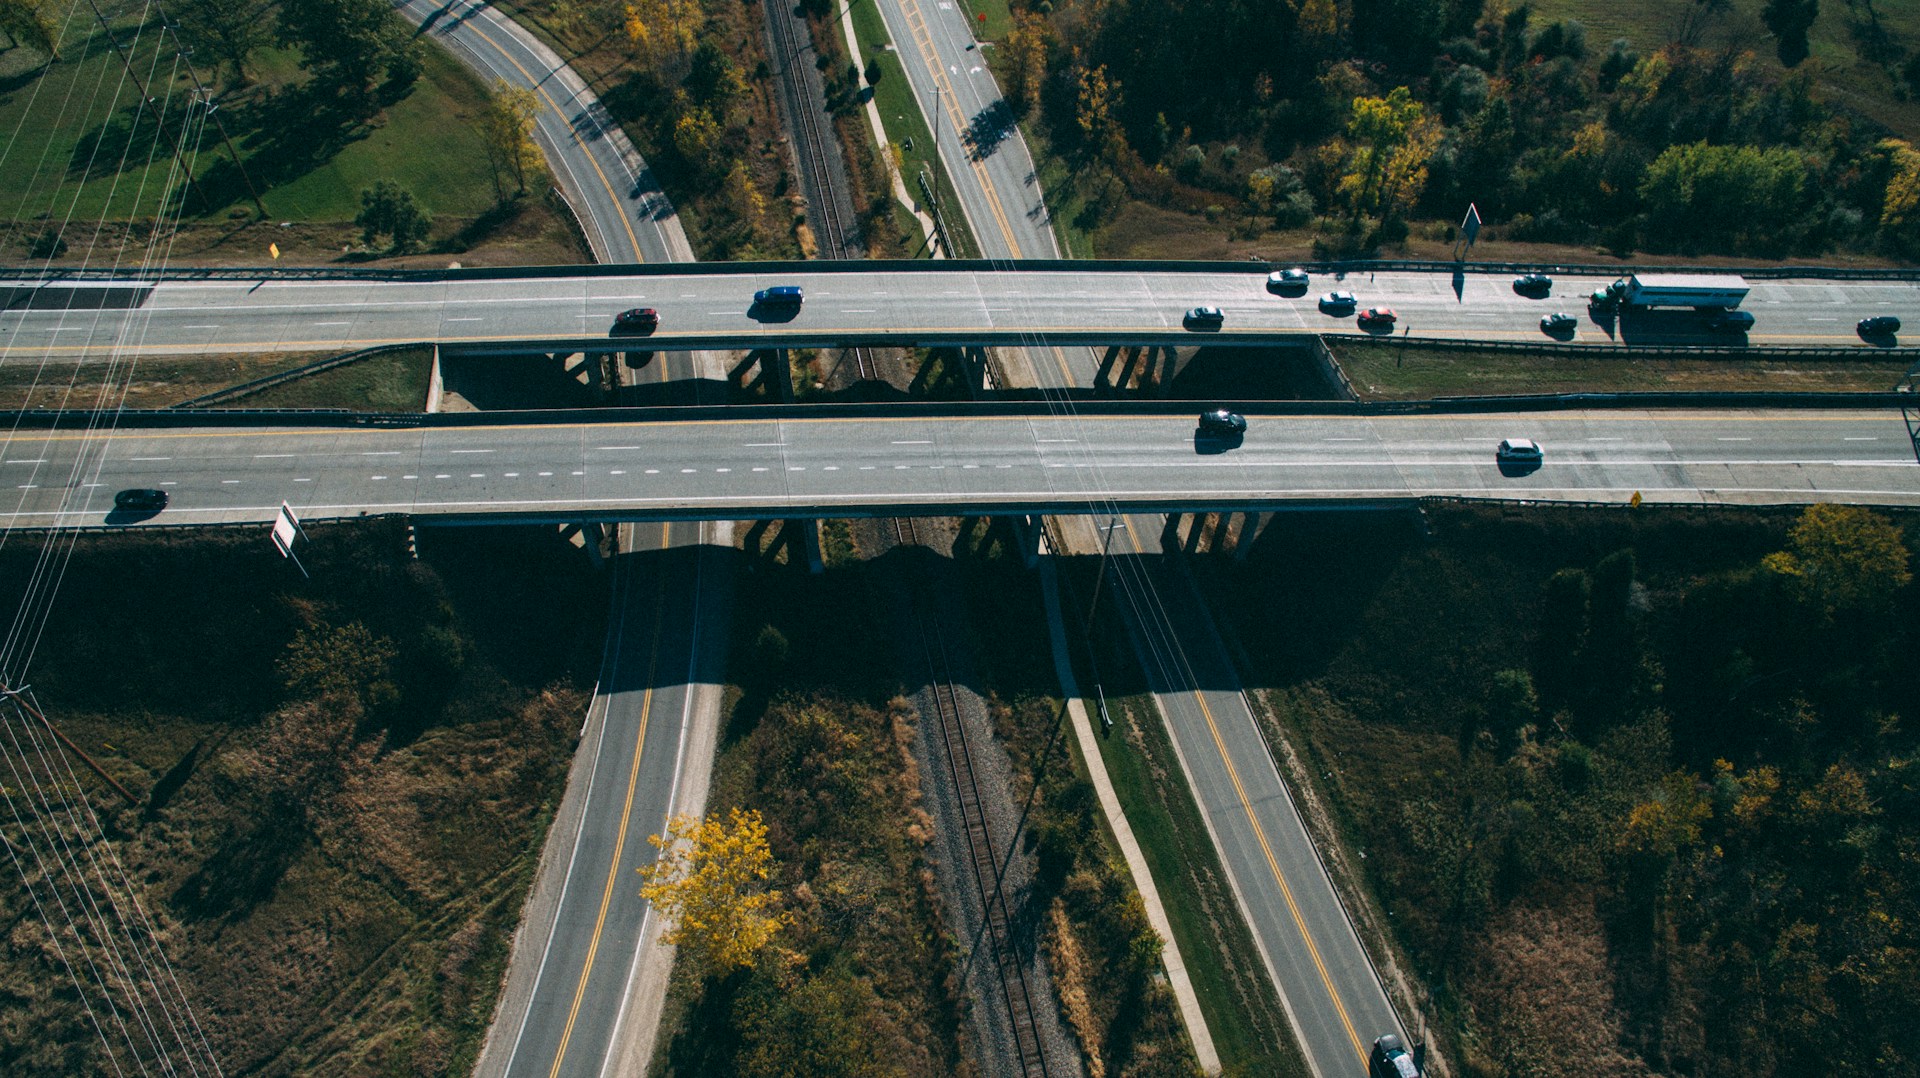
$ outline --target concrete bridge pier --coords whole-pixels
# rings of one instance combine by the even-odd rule
[[[975,393],[987,392],[996,388],[991,364],[985,346],[969,345],[963,348],[962,359],[967,371],[968,385],[970,392]]]
[[[753,349],[748,351],[743,359],[728,371],[728,381],[746,391],[750,391],[763,387],[779,403],[791,403],[794,393],[787,349],[781,348]],[[749,378],[749,371],[756,372]]]
[[[783,550],[786,555],[786,564],[795,565],[804,560],[809,572],[817,574],[825,572],[818,519],[764,520],[754,522],[743,535],[743,544],[746,554],[759,561],[774,563]]]
[[[1257,511],[1247,511],[1243,517],[1239,533],[1233,544],[1233,560],[1237,563],[1245,561],[1254,543],[1257,539],[1262,521],[1262,514]]]
[[[604,565],[604,553],[602,547],[607,537],[602,525],[596,522],[584,522],[558,526],[560,533],[570,544],[585,551],[595,566],[600,567]]]
[[[1110,345],[1105,350],[1095,375],[1094,388],[1099,391],[1109,390],[1113,388],[1112,371],[1122,351],[1121,345]]]
[[[1043,516],[1023,515],[1008,518],[1024,567],[1031,569],[1037,567],[1046,542]]]

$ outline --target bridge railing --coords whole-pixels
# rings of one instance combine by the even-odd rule
[[[1455,273],[1482,275],[1539,272],[1573,276],[1622,277],[1630,273],[1705,272],[1735,274],[1758,280],[1805,279],[1847,281],[1920,281],[1920,268],[1872,268],[1784,265],[1707,267],[1649,264],[1481,261],[1456,262],[1412,259],[1270,261],[1266,260],[968,259],[893,259],[887,260],[716,262],[401,269],[363,266],[170,267],[145,270],[137,276],[147,280],[344,280],[414,282],[441,282],[579,277],[622,277],[724,275],[774,277],[793,274],[959,272],[996,273],[1013,272],[1183,274],[1265,274],[1277,266],[1296,266],[1320,274],[1350,275],[1385,272]],[[108,270],[49,267],[0,267],[0,280],[44,282],[117,280],[127,275]]]

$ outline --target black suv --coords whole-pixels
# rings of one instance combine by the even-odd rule
[[[161,489],[134,488],[120,491],[115,496],[114,502],[116,510],[154,512],[165,509],[169,503],[169,493]]]
[[[1211,410],[1200,414],[1198,421],[1198,427],[1202,433],[1229,437],[1243,435],[1247,429],[1247,422],[1244,416],[1224,408]]]
[[[1861,337],[1885,336],[1897,333],[1902,326],[1899,317],[1888,315],[1868,317],[1859,321],[1856,329]]]

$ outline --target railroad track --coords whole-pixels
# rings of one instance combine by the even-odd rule
[[[987,825],[978,782],[947,655],[945,635],[938,617],[920,616],[919,621],[939,736],[947,759],[968,852],[968,865],[982,905],[986,939],[997,982],[1008,1012],[1020,1074],[1029,1078],[1050,1074],[1038,1029],[1033,990],[1025,969],[1012,947],[1010,913],[996,854]],[[892,525],[901,544],[918,544],[915,523],[911,518],[893,518]]]

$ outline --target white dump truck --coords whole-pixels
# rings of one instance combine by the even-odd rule
[[[1737,308],[1750,291],[1748,282],[1736,275],[1677,274],[1632,274],[1592,293],[1589,300],[1591,308],[1633,310],[1655,307],[1690,307],[1702,311],[1722,311]]]

